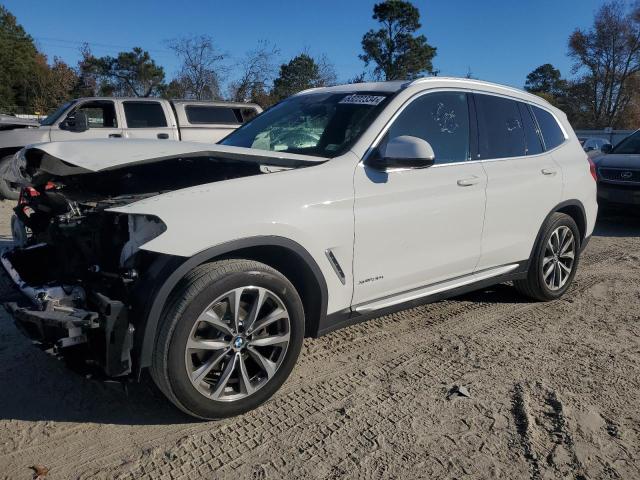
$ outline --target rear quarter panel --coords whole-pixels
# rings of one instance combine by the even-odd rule
[[[559,119],[569,138],[567,143],[553,152],[554,159],[561,166],[563,173],[563,191],[562,195],[563,201],[579,200],[585,209],[586,223],[586,236],[590,236],[593,232],[595,225],[598,210],[597,197],[597,185],[591,174],[587,155],[582,148],[576,135],[563,112],[556,110],[556,115]]]

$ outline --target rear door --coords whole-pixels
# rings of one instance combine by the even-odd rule
[[[478,266],[478,270],[527,260],[541,226],[549,212],[560,202],[562,193],[562,171],[553,158],[553,149],[558,140],[548,145],[545,151],[542,135],[532,108],[539,110],[557,124],[550,113],[511,98],[475,93],[474,97],[477,113],[479,137],[479,157],[488,177],[486,210],[482,242],[482,253]]]
[[[111,100],[91,100],[80,103],[72,110],[58,123],[57,128],[51,128],[51,141],[59,141],[108,138],[118,138],[122,136],[122,128],[119,122],[115,102]],[[74,116],[79,110],[87,115],[89,129],[83,132],[75,132],[68,130],[67,124],[73,121]]]
[[[176,130],[171,123],[172,115],[166,102],[162,102],[153,100],[144,100],[126,100],[122,102],[122,107],[124,114],[125,122],[124,134],[126,138],[139,139],[166,139],[177,140]]]

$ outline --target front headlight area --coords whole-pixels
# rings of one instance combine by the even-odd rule
[[[142,246],[165,232],[167,228],[164,222],[156,216],[136,214],[128,214],[128,225],[129,239],[123,246],[120,257],[120,263],[121,267],[125,268],[130,265],[131,261]]]

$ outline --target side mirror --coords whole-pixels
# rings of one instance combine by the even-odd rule
[[[76,111],[69,116],[65,120],[60,126],[64,129],[74,132],[78,133],[83,132],[89,129],[88,118],[85,112],[81,111]]]
[[[600,151],[605,154],[607,154],[611,153],[613,149],[613,145],[609,143],[606,143],[601,146]]]
[[[595,147],[591,146],[589,146],[583,149],[585,150],[583,151],[587,152],[595,150]]]
[[[399,136],[388,141],[383,152],[379,150],[370,157],[367,165],[380,170],[385,170],[395,168],[426,168],[432,166],[435,162],[435,154],[430,144],[426,141],[420,138],[412,136]]]

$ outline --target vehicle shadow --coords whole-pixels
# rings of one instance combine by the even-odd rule
[[[621,237],[636,237],[640,236],[640,215],[637,210],[627,209],[619,209],[607,208],[599,211],[593,235],[596,236]]]
[[[186,424],[195,421],[172,406],[157,389],[150,379],[145,379],[140,383],[106,382],[88,378],[70,370],[63,361],[55,358],[37,348],[19,332],[6,312],[0,311],[0,420],[46,421],[57,421],[61,422],[136,425]]]
[[[478,303],[511,304],[529,303],[532,301],[521,294],[509,283],[496,285],[475,291],[474,291],[452,298],[452,300],[467,301]]]

